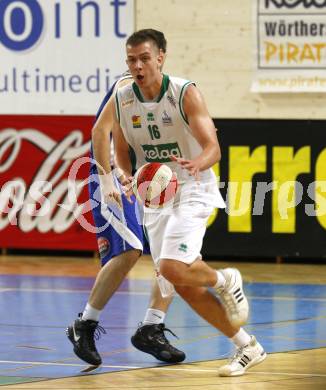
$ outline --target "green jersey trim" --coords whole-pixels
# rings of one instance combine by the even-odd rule
[[[161,88],[160,93],[156,101],[158,104],[168,89],[170,80],[168,75],[163,74],[163,76]],[[137,98],[141,103],[145,103],[144,99],[141,93],[139,88],[135,82],[133,82],[132,87],[135,94]]]
[[[161,100],[168,89],[170,80],[168,75],[163,74],[163,78],[162,83],[161,90],[157,100],[157,104]]]
[[[120,111],[119,104],[118,93],[115,94],[115,99],[116,113],[119,124],[121,123],[120,120]]]
[[[195,86],[195,83],[190,81],[186,83],[185,83],[182,88],[180,94],[179,103],[179,107],[181,115],[186,124],[189,125],[189,123],[183,109],[183,98],[187,87],[192,84],[193,85]]]

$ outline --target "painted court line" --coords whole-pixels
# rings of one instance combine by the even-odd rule
[[[40,292],[63,293],[82,293],[89,294],[90,290],[80,289],[81,290],[75,289],[55,289],[33,288],[0,288],[0,292],[13,292],[17,291],[22,292]],[[326,301],[326,296],[325,298],[321,297],[303,297],[279,296],[272,296],[268,297],[256,296],[246,294],[247,298],[251,299],[260,300],[282,300],[287,301],[287,300],[291,301],[300,299],[300,301],[319,301],[323,302]],[[118,291],[114,294],[125,295],[150,295],[150,292],[144,291]]]
[[[85,364],[69,363],[60,363],[52,362],[22,361],[21,361],[0,360],[0,363],[11,364],[22,364],[33,365],[54,366],[63,366],[82,367],[88,367],[90,366]],[[129,366],[109,365],[102,365],[98,368],[102,367],[107,368],[117,368],[128,369],[132,369],[147,368],[145,367],[133,366]]]
[[[319,377],[326,377],[326,374],[308,373],[302,374],[304,373],[296,373],[276,372],[271,372],[273,371],[268,372],[258,371],[260,372],[250,370],[248,373],[252,373],[260,375],[270,375],[268,376],[274,375],[295,376],[312,377],[310,376]],[[157,370],[162,370],[179,371],[200,372],[217,372],[218,368],[214,369],[202,369],[182,368],[176,368],[170,367],[164,366],[166,367],[154,367],[150,369]]]
[[[79,293],[89,294],[90,290],[80,289],[81,290],[76,289],[70,290],[72,289],[48,289],[40,288],[42,289],[36,288],[2,288],[4,289],[0,289],[0,293],[3,292],[38,292],[43,293],[41,292],[58,293],[76,293],[81,294]],[[114,294],[127,295],[150,295],[150,292],[134,291],[119,291]]]
[[[102,365],[97,368],[111,368],[134,369],[147,369],[160,370],[177,371],[200,372],[217,372],[217,368],[213,369],[185,368],[179,368],[167,366],[161,367],[148,367],[132,366]],[[33,361],[35,362],[27,361],[14,361],[0,360],[0,363],[13,364],[43,365],[44,366],[60,366],[83,367],[90,367],[84,364],[70,363],[41,362]],[[280,372],[276,372],[252,371],[250,369],[250,373],[260,375],[269,375],[291,376],[314,377],[326,377],[326,374],[310,373],[296,373]]]

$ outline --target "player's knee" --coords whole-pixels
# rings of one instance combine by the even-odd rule
[[[139,250],[134,249],[129,251],[128,251],[124,253],[124,257],[126,261],[128,261],[131,266],[135,265],[138,260],[139,259],[141,255],[141,251]]]
[[[175,291],[184,299],[187,301],[193,296],[192,289],[191,287],[187,286],[181,286],[176,285],[175,287]]]
[[[161,275],[171,283],[174,285],[178,285],[183,284],[183,279],[182,266],[183,264],[175,260],[163,259],[160,263],[160,271]]]
[[[122,253],[116,256],[112,257],[110,261],[108,261],[102,269],[105,268],[112,270],[112,267],[120,272],[128,273],[132,268],[135,264],[139,258],[141,254],[142,253],[138,250],[133,249]]]
[[[191,286],[175,286],[175,291],[186,301],[191,304],[195,304],[203,301],[203,295],[206,294],[207,289],[205,287]]]

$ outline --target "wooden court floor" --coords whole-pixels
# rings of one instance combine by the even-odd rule
[[[234,378],[221,378],[217,376],[217,368],[223,364],[223,360],[196,361],[192,363],[127,370],[117,372],[97,373],[20,384],[4,385],[0,387],[13,390],[50,389],[74,390],[81,389],[172,389],[184,390],[189,389],[223,389],[228,390],[263,389],[297,389],[326,390],[326,347],[321,348],[299,349],[270,353],[264,362],[248,371],[245,376]],[[0,276],[13,275],[22,275],[66,277],[74,278],[95,276],[99,266],[96,259],[87,259],[37,257],[0,256]],[[255,263],[230,263],[242,272],[245,282],[250,283],[254,282],[272,284],[276,286],[288,285],[309,286],[321,286],[326,284],[326,265],[269,264]],[[151,259],[143,257],[129,275],[129,280],[149,280],[152,276],[152,268]],[[209,263],[218,268],[225,267],[229,263],[221,262]],[[326,319],[326,312],[319,312],[320,319]],[[317,298],[321,302],[326,301],[326,296]],[[277,335],[286,339],[289,335]],[[320,344],[326,346],[326,338]],[[307,305],[312,303],[307,299]]]

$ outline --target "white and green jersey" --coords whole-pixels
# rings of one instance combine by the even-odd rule
[[[118,89],[116,95],[116,106],[117,114],[122,130],[127,142],[135,152],[137,168],[148,162],[160,162],[168,165],[177,175],[178,180],[181,185],[187,182],[194,182],[194,178],[190,175],[187,170],[183,169],[177,163],[169,161],[171,155],[188,159],[194,159],[202,152],[202,148],[193,135],[185,114],[183,110],[183,97],[188,86],[195,83],[179,78],[163,75],[162,87],[159,95],[156,101],[146,102],[135,82]],[[200,183],[214,183],[217,188],[215,175],[212,168],[204,171],[200,172]]]

